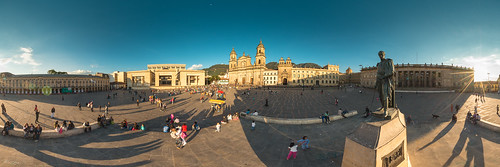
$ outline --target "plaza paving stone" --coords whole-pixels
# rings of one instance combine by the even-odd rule
[[[9,136],[0,136],[0,166],[165,166],[341,166],[345,137],[359,127],[361,123],[370,119],[361,117],[367,105],[372,111],[380,105],[374,98],[373,90],[366,89],[363,94],[358,93],[358,89],[316,88],[315,90],[295,88],[278,88],[276,94],[270,94],[268,90],[263,89],[251,90],[249,95],[243,95],[243,90],[228,89],[227,94],[227,108],[224,114],[244,111],[248,108],[259,111],[259,115],[289,118],[316,117],[328,110],[334,115],[339,107],[350,110],[358,110],[359,115],[328,124],[302,125],[283,125],[258,123],[255,131],[250,130],[251,121],[243,119],[224,124],[220,133],[214,132],[216,122],[220,121],[223,114],[210,112],[210,103],[200,103],[198,94],[191,95],[186,93],[177,96],[177,102],[167,107],[168,112],[161,112],[155,106],[148,103],[141,103],[138,108],[127,91],[118,91],[119,96],[111,101],[110,113],[117,123],[126,118],[130,122],[137,122],[146,125],[147,131],[122,131],[115,125],[83,134],[64,138],[41,140],[37,142]],[[397,104],[403,113],[412,117],[415,123],[408,125],[408,149],[412,166],[497,166],[500,162],[496,156],[500,154],[500,134],[469,124],[465,119],[465,113],[475,105],[473,96],[469,94],[450,93],[426,94],[398,93]],[[8,116],[2,115],[3,121],[11,119],[21,123],[34,121],[33,106],[37,103],[44,115],[40,115],[45,128],[52,127],[54,119],[47,118],[52,105],[56,107],[56,118],[80,122],[95,120],[99,112],[91,113],[87,107],[79,112],[75,105],[79,100],[83,104],[93,99],[96,105],[107,103],[106,92],[85,94],[65,95],[65,100],[61,101],[61,95],[47,96],[26,96],[8,95],[0,98],[0,102],[7,103]],[[173,139],[167,134],[160,132],[165,120],[172,112],[189,126],[197,120],[203,129],[199,132],[189,133],[187,146],[180,150],[175,148]],[[289,141],[299,139],[305,135],[310,137],[312,149],[305,151],[299,150],[296,160],[286,160]],[[486,103],[478,105],[480,114],[485,118],[493,121],[497,119],[490,108],[500,101],[497,94],[487,94]],[[459,119],[456,123],[451,121],[450,104],[459,104],[463,106],[458,114]],[[339,98],[340,106],[334,106],[334,97]],[[270,106],[264,108],[265,98],[268,98]],[[432,118],[431,114],[441,115],[436,119]],[[166,94],[159,94],[165,99]]]

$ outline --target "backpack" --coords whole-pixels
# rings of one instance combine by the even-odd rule
[[[169,131],[169,127],[168,126],[164,126],[163,128],[163,132],[166,133],[170,132]]]

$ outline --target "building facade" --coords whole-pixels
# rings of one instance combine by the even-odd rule
[[[113,79],[114,79],[113,82],[110,82],[111,89],[126,89],[127,87],[126,82],[127,84],[127,73],[125,72],[116,71],[112,73]]]
[[[269,85],[280,85],[303,86],[311,86],[315,85],[320,86],[336,86],[339,82],[339,65],[327,65],[322,68],[298,68],[294,67],[290,58],[285,59],[280,58],[277,70],[266,69],[266,61],[265,48],[261,40],[257,47],[257,53],[255,57],[255,61],[252,65],[252,58],[243,52],[243,56],[238,58],[234,49],[234,47],[230,53],[229,68],[228,72],[229,76],[229,84],[238,85],[254,85],[258,86]]]
[[[264,80],[264,85],[268,86],[273,85],[277,85],[278,83],[278,70],[267,70],[265,71],[263,77],[264,75],[263,82]]]
[[[0,82],[1,88],[0,93],[13,94],[42,94],[43,90],[50,94],[67,93],[95,92],[96,91],[106,91],[110,89],[109,74],[98,73],[95,75],[80,75],[58,74],[37,74],[15,75],[7,72],[0,74],[2,78]]]
[[[475,90],[475,92],[480,93],[498,92],[499,90],[499,86],[498,81],[478,81],[480,82],[475,82],[474,86]]]
[[[348,69],[347,68],[346,73],[340,73],[340,84],[346,84],[357,85],[361,85],[361,73],[359,72],[353,72],[351,68],[349,66]]]
[[[452,90],[456,90],[460,91],[465,90],[471,91],[474,87],[474,69],[466,67],[462,67],[450,65],[424,64],[395,64],[396,78],[396,85],[398,89],[432,88]],[[368,87],[375,88],[377,67],[366,67],[361,69],[361,86]]]
[[[205,85],[205,70],[186,70],[185,65],[175,64],[155,64],[153,65],[148,65],[148,70],[133,71],[129,71],[126,73],[127,77],[126,83],[128,88],[135,89],[169,89],[182,87],[195,86],[201,86]]]

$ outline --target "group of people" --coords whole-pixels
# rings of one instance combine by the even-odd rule
[[[476,124],[478,123],[476,122],[481,120],[481,118],[477,111],[477,106],[475,110],[473,115],[472,113],[471,115],[470,109],[467,114],[467,118],[472,124]]]
[[[54,126],[54,130],[60,134],[64,133],[63,132],[63,131],[67,131],[75,128],[75,126],[73,122],[71,121],[69,121],[69,124],[65,119],[62,123],[62,125],[59,124],[59,121],[55,121]],[[28,126],[28,122],[27,124],[26,122],[25,127]],[[33,125],[32,123],[31,125]]]
[[[10,121],[6,121],[4,125],[4,127],[2,131],[2,135],[9,135],[9,130],[13,130],[14,128],[14,126],[12,122]]]
[[[98,125],[101,127],[105,128],[105,126],[110,124],[114,124],[114,121],[112,117],[108,118],[110,119],[108,120],[105,114],[101,114],[103,115],[98,115],[97,120]]]
[[[38,141],[42,131],[42,127],[38,124],[36,126],[33,124],[28,125],[28,123],[26,123],[23,127],[24,134],[24,138],[28,139],[31,134],[32,136],[36,143]]]
[[[181,125],[183,126],[178,126],[172,129],[170,134],[172,138],[176,139],[175,140],[175,144],[177,149],[180,149],[184,147],[187,143],[186,139],[187,135],[187,125],[185,124]]]
[[[230,121],[235,120],[239,120],[239,114],[237,113],[233,113],[235,114],[228,114],[227,116],[223,116],[221,123],[224,124],[226,124]]]
[[[134,131],[137,130],[145,130],[145,128],[146,128],[144,124],[140,124],[142,125],[140,127],[139,124],[136,122],[132,123],[132,125],[129,125],[129,124],[126,119],[122,121],[120,125],[121,129],[130,130]]]
[[[258,116],[259,114],[255,109],[254,112],[251,112],[250,109],[247,109],[247,111],[245,113],[248,115]]]
[[[166,125],[163,128],[163,132],[166,133],[170,132],[171,137],[175,140],[175,144],[178,149],[180,149],[184,147],[187,143],[186,139],[187,135],[188,127],[186,123],[183,123],[181,127],[180,122],[180,120],[172,114],[168,117],[166,121]],[[201,129],[197,122],[195,121],[191,127],[192,127],[192,131],[198,131]]]
[[[298,140],[297,143],[297,144],[293,141],[290,143],[288,149],[289,149],[289,153],[287,157],[287,161],[288,160],[293,156],[294,159],[296,159],[297,154],[298,150],[298,146],[301,146],[302,150],[305,151],[308,149],[310,149],[309,144],[309,140],[307,136],[303,136],[302,139]]]

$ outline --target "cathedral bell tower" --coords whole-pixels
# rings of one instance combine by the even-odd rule
[[[234,49],[234,47],[230,53],[229,67],[229,71],[231,71],[237,68],[237,55]]]
[[[255,63],[255,66],[264,66],[266,65],[265,48],[263,44],[262,45],[262,41],[261,40],[257,47],[257,51]]]

